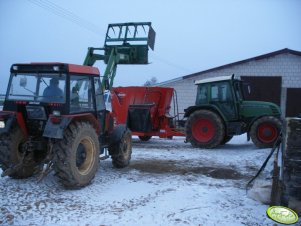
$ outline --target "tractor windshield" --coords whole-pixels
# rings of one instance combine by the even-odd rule
[[[9,87],[6,95],[6,99],[10,100],[35,101],[44,102],[51,103],[49,102],[61,103],[65,103],[65,91],[66,75],[62,74],[46,73],[41,74],[31,73],[21,73],[19,74],[12,74],[10,78]]]

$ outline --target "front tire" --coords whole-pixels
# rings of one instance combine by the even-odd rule
[[[60,181],[65,187],[72,188],[77,188],[85,186],[89,184],[95,176],[99,166],[99,144],[98,137],[93,127],[89,123],[85,122],[74,122],[66,129],[63,140],[56,143],[53,148],[56,156],[55,161],[54,168],[58,177],[59,177]]]
[[[131,159],[132,149],[132,138],[131,133],[129,129],[126,129],[124,132],[120,141],[111,147],[109,148],[109,152],[114,154],[111,155],[112,161],[113,166],[117,168],[123,168],[129,165],[130,159]]]
[[[265,116],[261,118],[260,118],[254,122],[250,129],[250,136],[252,140],[253,143],[259,148],[269,148],[273,147],[274,144],[278,137],[279,136],[282,125],[281,121],[277,118],[272,116]]]
[[[215,113],[211,111],[207,110],[198,110],[191,114],[188,119],[185,126],[186,140],[192,144],[192,146],[202,148],[214,148],[221,144],[224,138],[225,134],[225,129],[224,124],[221,118]]]
[[[22,145],[25,143],[26,139],[23,133],[20,128],[16,127],[8,134],[2,134],[0,137],[0,165],[3,171],[20,163],[23,154]],[[37,164],[34,159],[34,153],[33,152],[29,153],[26,153],[25,158],[24,156],[23,166],[9,175],[11,178],[18,179],[27,178],[33,175],[35,171]]]

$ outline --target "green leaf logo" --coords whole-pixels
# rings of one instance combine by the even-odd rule
[[[298,220],[298,215],[292,210],[286,207],[280,206],[272,206],[267,209],[267,215],[273,220],[279,223],[286,224],[288,224],[287,225],[296,223]]]

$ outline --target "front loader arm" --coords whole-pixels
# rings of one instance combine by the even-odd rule
[[[111,90],[116,73],[117,67],[118,62],[119,64],[120,59],[126,59],[129,57],[125,55],[127,54],[122,54],[118,53],[117,48],[112,48],[111,47],[109,56],[102,54],[95,53],[95,50],[101,50],[105,51],[105,48],[99,48],[89,47],[88,50],[86,57],[84,61],[83,65],[92,66],[94,65],[96,61],[101,60],[108,63],[107,64],[103,77],[102,82],[102,88]],[[106,87],[106,83],[108,83],[110,87]]]
[[[105,88],[111,90],[112,86],[113,88],[113,83],[116,73],[117,69],[117,65],[119,61],[120,55],[121,54],[118,54],[116,49],[114,48],[112,48],[108,61],[106,69],[104,73],[104,75],[102,81],[102,86],[103,90]],[[109,82],[109,87],[105,87],[107,82]]]
[[[105,59],[105,55],[99,54],[97,54],[93,51],[96,50],[104,50],[104,48],[99,48],[89,47],[88,50],[87,54],[84,61],[83,65],[89,66],[93,66],[97,60],[103,60]]]
[[[105,40],[103,48],[99,48],[89,47],[86,57],[84,61],[83,65],[92,66],[99,60],[103,61],[107,66],[104,73],[102,81],[102,87],[110,90],[113,86],[114,79],[116,74],[117,66],[119,64],[148,64],[148,46],[154,51],[155,37],[156,33],[151,26],[151,22],[139,22],[135,23],[129,22],[131,23],[125,23],[109,24],[107,31]],[[105,52],[102,54],[94,53],[96,49]]]

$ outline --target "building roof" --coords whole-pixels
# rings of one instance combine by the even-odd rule
[[[184,76],[174,79],[159,83],[159,84],[156,85],[161,85],[176,81],[191,78],[203,74],[214,71],[226,68],[232,66],[238,65],[252,61],[257,60],[265,59],[271,57],[273,57],[280,54],[287,54],[287,53],[299,56],[301,56],[301,52],[299,51],[292,50],[287,48],[285,48],[283,49],[265,54],[250,58],[243,60],[220,66],[206,70],[198,72]]]
[[[210,78],[203,79],[195,81],[196,86],[198,84],[213,82],[222,81],[230,80],[234,78],[234,73],[233,75],[227,76],[222,76]]]

